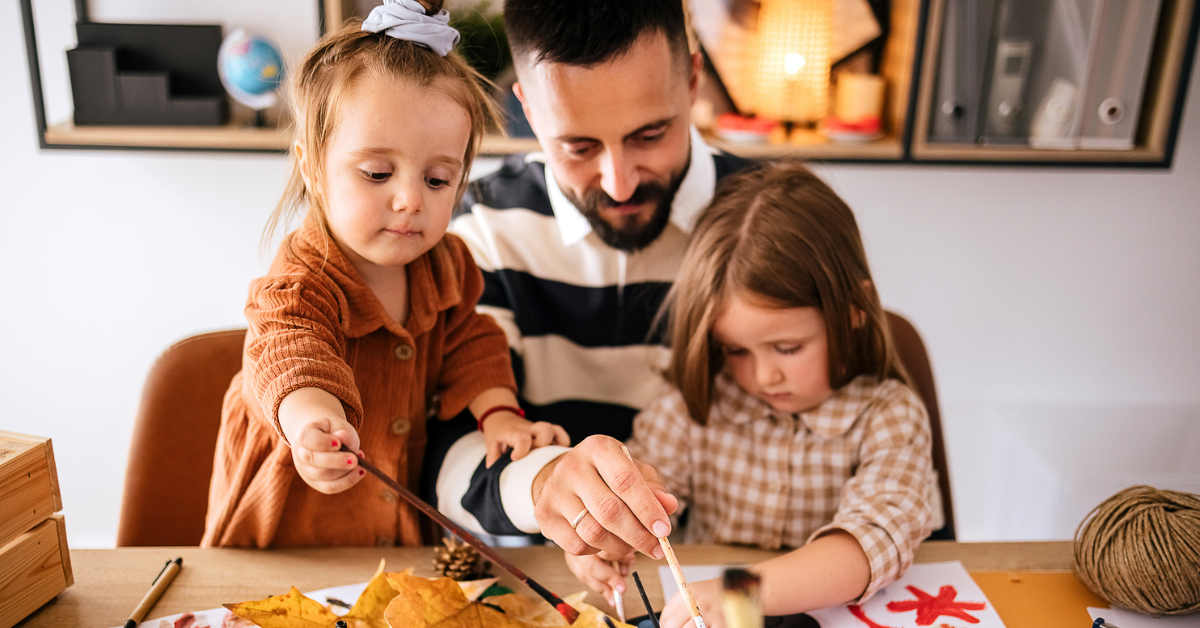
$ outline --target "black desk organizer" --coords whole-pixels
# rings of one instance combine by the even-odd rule
[[[120,24],[81,22],[76,25],[78,46],[67,53],[76,125],[221,125],[228,119],[229,105],[217,71],[217,56],[222,40],[221,25]]]

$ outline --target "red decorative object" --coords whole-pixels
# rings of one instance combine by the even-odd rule
[[[834,116],[828,116],[824,121],[825,128],[830,131],[843,132],[849,132],[869,134],[879,133],[882,129],[882,121],[880,117],[876,116],[868,117],[855,122],[850,122],[844,121]]]
[[[944,615],[957,618],[972,624],[979,623],[980,620],[964,611],[971,610],[981,610],[985,609],[985,604],[976,602],[959,602],[955,601],[957,590],[951,585],[942,586],[939,590],[938,596],[934,597],[918,588],[910,585],[905,588],[915,596],[917,600],[892,601],[887,604],[887,610],[898,613],[913,610],[917,611],[916,624],[923,626],[932,625],[940,616]]]

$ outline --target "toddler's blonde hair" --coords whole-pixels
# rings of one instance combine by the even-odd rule
[[[406,80],[421,88],[442,90],[464,108],[470,121],[470,139],[464,155],[461,179],[458,183],[455,203],[460,202],[469,178],[471,166],[485,131],[499,126],[496,107],[488,92],[489,83],[453,51],[444,57],[414,42],[360,29],[362,20],[352,19],[337,31],[326,35],[303,59],[289,80],[289,102],[296,140],[305,156],[302,164],[293,153],[288,183],[264,230],[262,241],[265,249],[280,224],[305,210],[314,212],[328,238],[329,232],[322,171],[327,143],[338,118],[345,97],[356,82],[368,76]],[[445,0],[418,0],[431,17],[442,9]],[[419,120],[395,122],[421,124]],[[435,249],[443,247],[440,240]]]

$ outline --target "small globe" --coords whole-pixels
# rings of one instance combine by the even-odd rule
[[[242,29],[238,29],[224,39],[218,54],[218,70],[223,85],[235,100],[253,109],[259,110],[272,106],[276,100],[276,92],[284,79],[284,68],[281,54],[276,46],[265,38],[251,34]]]

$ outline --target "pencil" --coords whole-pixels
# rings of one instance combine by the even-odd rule
[[[667,537],[657,537],[678,587],[680,592],[683,597],[696,628],[707,628],[694,596],[689,587],[680,564]],[[628,448],[622,445],[622,450],[627,458],[631,461],[633,460]]]
[[[177,557],[167,561],[163,569],[153,582],[151,587],[125,623],[123,628],[135,628],[146,616],[173,581],[182,568],[182,557]]]

